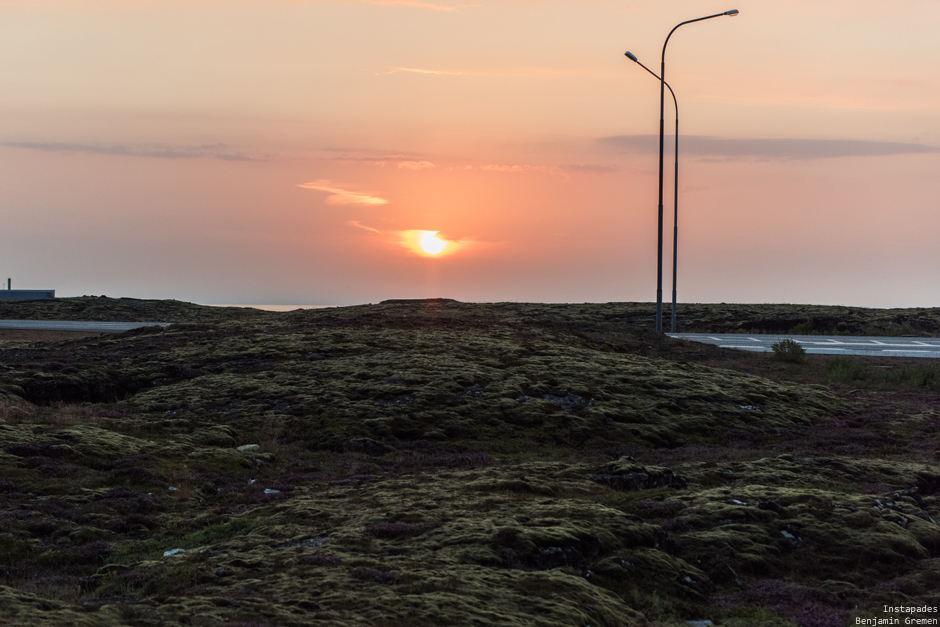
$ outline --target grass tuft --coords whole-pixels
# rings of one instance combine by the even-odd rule
[[[797,342],[791,339],[785,339],[775,343],[771,347],[774,354],[774,358],[780,361],[792,363],[799,363],[804,361],[806,353],[805,349]]]

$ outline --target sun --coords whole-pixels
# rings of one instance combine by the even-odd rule
[[[430,255],[437,255],[444,251],[449,244],[436,236],[439,231],[424,231],[419,239],[419,246],[424,252]]]
[[[418,230],[397,231],[398,243],[412,253],[420,257],[440,259],[451,255],[463,249],[468,243],[464,240],[452,240],[442,235],[440,231]]]

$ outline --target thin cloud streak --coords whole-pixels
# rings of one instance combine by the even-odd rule
[[[298,187],[326,192],[330,194],[326,199],[326,203],[332,205],[364,205],[371,206],[389,204],[388,200],[374,195],[351,191],[336,186],[332,181],[325,179],[318,180],[298,185]]]
[[[609,166],[594,164],[563,164],[557,167],[564,172],[575,174],[592,174],[596,175],[605,174],[609,174],[619,172],[621,168],[613,166]]]
[[[414,68],[392,67],[383,74],[410,73],[432,75],[445,75],[454,76],[463,75],[463,72],[455,71],[445,71]]]
[[[345,156],[331,158],[330,160],[337,163],[348,164],[371,164],[382,168],[390,162],[396,162],[400,169],[422,169],[420,168],[411,168],[407,165],[401,164],[430,164],[425,167],[435,167],[434,164],[420,157],[403,154],[391,154],[387,156]]]
[[[389,75],[406,73],[435,76],[455,76],[485,78],[558,78],[577,74],[583,76],[583,71],[568,70],[556,68],[534,67],[520,67],[498,71],[488,70],[457,71],[451,70],[434,70],[423,68],[388,67],[387,71],[375,73],[378,75]]]
[[[557,166],[522,164],[504,165],[500,164],[468,165],[461,166],[455,165],[446,166],[446,171],[470,171],[493,172],[516,174],[525,173],[540,173],[557,175],[567,177],[572,174],[581,175],[602,175],[620,172],[621,168],[616,166],[597,164],[561,164]],[[393,162],[400,170],[421,171],[436,169],[439,165],[423,158],[401,154],[395,154],[387,156],[342,156],[329,159],[337,163],[360,164],[370,164],[383,167]]]
[[[434,163],[427,161],[403,161],[397,163],[398,168],[401,169],[416,171],[432,169],[436,167]]]
[[[267,159],[250,156],[240,152],[227,151],[227,146],[221,144],[194,146],[170,146],[164,145],[146,146],[108,145],[56,142],[0,142],[0,146],[30,150],[63,153],[76,153],[115,156],[124,156],[144,158],[179,159],[196,159],[211,158],[229,161],[263,161]]]
[[[419,1],[421,0],[361,0],[366,3],[385,6],[392,6],[396,5],[444,11],[455,11],[459,8],[462,8],[466,5],[447,6],[449,5],[440,5]]]
[[[346,221],[346,225],[365,230],[369,232],[379,234],[383,233],[377,229],[367,226],[356,220]]]
[[[527,165],[487,165],[479,166],[480,170],[488,172],[515,173],[523,173],[538,172],[556,174],[562,174],[559,168],[552,166],[535,166]]]
[[[921,144],[856,140],[800,139],[773,138],[755,139],[730,139],[702,136],[683,136],[679,137],[680,153],[706,159],[742,160],[747,159],[770,160],[803,160],[882,156],[909,154],[926,154],[940,152],[940,148]],[[632,135],[601,138],[598,143],[621,152],[649,154],[658,152],[658,135]]]
[[[558,175],[567,178],[572,174],[602,175],[621,171],[618,167],[593,164],[564,164],[556,166],[525,165],[484,165],[476,168],[485,172],[495,172],[512,174],[539,173]],[[463,169],[474,169],[472,165]]]
[[[462,8],[465,8],[469,5],[442,5],[426,2],[419,0],[343,0],[346,2],[354,2],[384,6],[402,6],[442,11],[455,11]],[[305,3],[311,0],[290,0],[299,3]]]

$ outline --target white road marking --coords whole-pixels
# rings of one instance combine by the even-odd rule
[[[690,333],[684,334],[668,335],[688,340],[711,344],[721,347],[756,352],[771,352],[771,344],[786,339],[790,339],[801,344],[808,353],[820,355],[828,354],[861,355],[889,357],[938,358],[940,354],[940,339],[924,338],[920,340],[885,338],[880,339],[846,336],[844,340],[839,337],[825,336],[763,335],[751,337],[734,334],[711,336]],[[721,342],[739,342],[736,344],[725,344]],[[742,346],[741,342],[753,342]]]
[[[882,343],[860,342],[839,342],[838,345],[849,346],[867,346],[871,347],[892,346],[902,347],[915,346],[926,346],[931,347],[931,345],[923,344],[888,344]],[[804,341],[805,344],[812,344],[829,345],[825,342],[814,342]]]

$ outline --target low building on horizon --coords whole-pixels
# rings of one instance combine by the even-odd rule
[[[34,300],[55,298],[55,290],[16,290],[8,289],[4,290],[0,289],[0,300]]]

